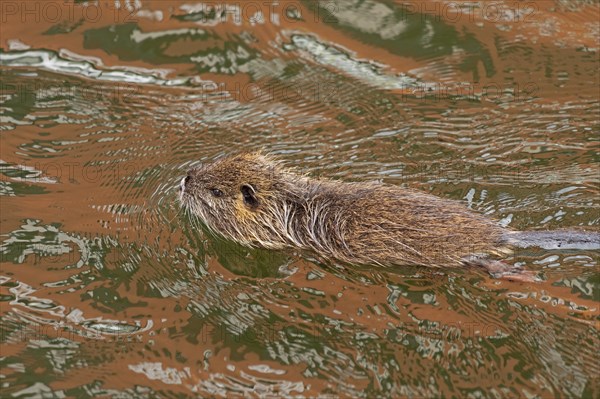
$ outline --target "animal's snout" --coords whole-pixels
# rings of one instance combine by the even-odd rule
[[[189,174],[182,178],[182,179],[180,182],[180,191],[184,191],[188,182],[191,180],[191,176]]]
[[[179,186],[179,190],[182,194],[184,192],[187,187],[188,189],[195,176],[197,177],[198,175],[198,168],[194,167],[195,168],[188,169],[185,176],[181,179]]]

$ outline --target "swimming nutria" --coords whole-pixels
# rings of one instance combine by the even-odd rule
[[[180,184],[180,199],[183,205],[201,218],[209,229],[246,246],[279,249],[290,247],[310,250],[325,258],[333,258],[349,263],[391,265],[415,265],[445,267],[470,263],[485,267],[493,275],[514,273],[510,266],[498,261],[485,261],[483,255],[505,254],[509,249],[509,244],[521,243],[523,248],[546,240],[543,231],[539,237],[529,240],[516,240],[517,235],[485,217],[467,209],[458,202],[395,186],[372,183],[352,183],[310,178],[283,167],[277,160],[260,153],[245,153],[223,158],[189,171]],[[597,247],[598,237],[594,239]]]

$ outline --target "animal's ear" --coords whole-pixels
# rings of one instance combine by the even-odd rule
[[[258,199],[256,195],[256,191],[252,185],[248,184],[243,184],[240,189],[243,197],[244,203],[250,207],[254,208],[258,206]]]

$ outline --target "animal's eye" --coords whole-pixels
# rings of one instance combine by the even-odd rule
[[[211,193],[216,197],[221,197],[223,194],[224,193],[220,190],[215,188],[211,189],[210,188]]]

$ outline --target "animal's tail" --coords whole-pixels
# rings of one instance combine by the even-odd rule
[[[600,250],[600,232],[594,231],[560,230],[552,231],[512,231],[505,234],[504,238],[506,242],[517,247],[522,248],[537,247],[548,250],[562,250],[566,249],[585,250]]]

